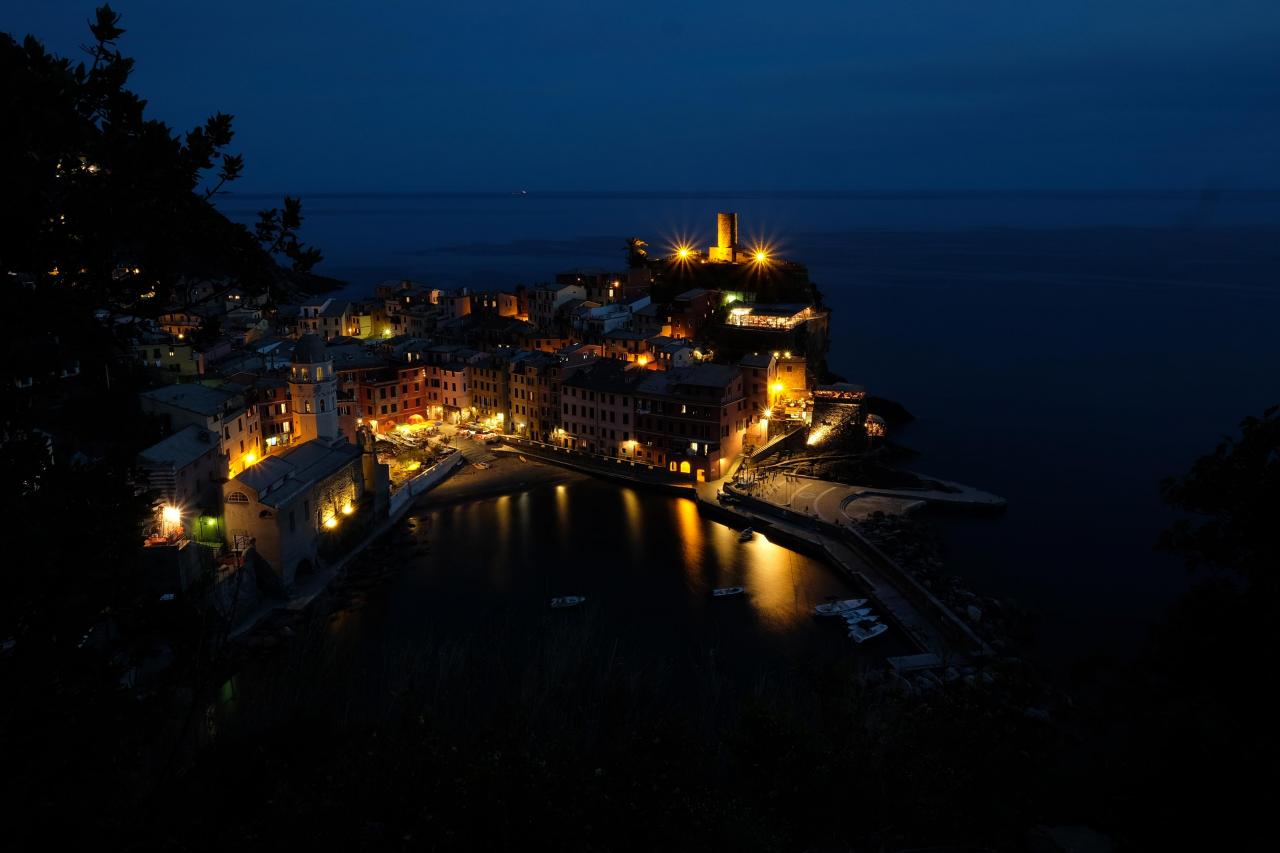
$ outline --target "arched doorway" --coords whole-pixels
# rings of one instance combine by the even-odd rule
[[[692,468],[690,463],[686,460],[681,462],[679,470],[683,474],[687,474],[691,473]]]

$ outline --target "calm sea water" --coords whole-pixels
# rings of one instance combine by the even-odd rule
[[[919,419],[894,438],[920,451],[917,469],[1007,496],[1010,510],[998,519],[938,517],[950,549],[949,565],[978,591],[1015,598],[1037,615],[1039,645],[1048,657],[1069,657],[1096,650],[1133,651],[1148,623],[1188,582],[1179,560],[1153,552],[1153,542],[1170,517],[1159,502],[1158,480],[1182,471],[1246,416],[1280,400],[1280,193],[1202,193],[852,194],[601,194],[312,196],[304,198],[305,234],[327,253],[320,271],[349,281],[354,296],[384,278],[407,277],[444,285],[501,286],[542,281],[572,266],[619,267],[625,237],[641,236],[659,252],[678,241],[713,242],[716,211],[738,210],[744,235],[808,264],[835,312],[830,366],[845,377],[906,405]],[[533,576],[546,576],[536,566],[610,560],[633,521],[625,511],[595,517],[599,537],[569,545],[553,538],[534,543]],[[272,198],[228,195],[221,203],[231,216],[247,220]],[[676,517],[646,518],[645,536],[679,540],[686,535]],[[504,511],[490,505],[486,523],[501,522]],[[553,494],[528,497],[551,505]]]

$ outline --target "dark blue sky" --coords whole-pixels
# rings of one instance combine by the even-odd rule
[[[852,0],[649,3],[561,0],[521,3],[385,0],[353,2],[118,0],[126,28],[122,49],[138,60],[133,85],[150,103],[150,114],[185,128],[217,109],[236,115],[237,147],[249,161],[239,191],[334,191],[675,189],[1280,188],[1280,0]],[[18,35],[34,32],[53,50],[70,55],[85,41],[93,2],[0,0],[2,28]]]

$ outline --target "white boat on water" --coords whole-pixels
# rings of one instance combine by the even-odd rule
[[[847,624],[855,624],[862,621],[874,620],[878,619],[878,616],[873,616],[870,608],[858,608],[853,610],[846,611],[840,615]]]
[[[575,606],[585,602],[586,596],[562,596],[560,597],[555,597],[550,600],[550,606],[553,608],[565,608]]]
[[[882,623],[875,623],[866,625],[851,625],[848,632],[850,638],[860,644],[887,631],[889,625]]]
[[[846,612],[860,608],[867,603],[868,599],[863,598],[835,601],[817,605],[814,609],[815,615],[822,616],[836,616],[841,615]]]
[[[739,595],[744,593],[745,589],[740,586],[734,586],[730,587],[720,588],[714,589],[712,593],[713,597],[723,597]]]
[[[754,530],[750,526],[741,532],[739,536],[739,542],[746,542],[752,539],[754,535]]]

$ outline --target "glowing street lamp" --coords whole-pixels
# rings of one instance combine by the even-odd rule
[[[176,534],[182,530],[182,513],[180,508],[175,505],[167,504],[162,506],[160,511],[161,525],[161,533],[165,536]]]

